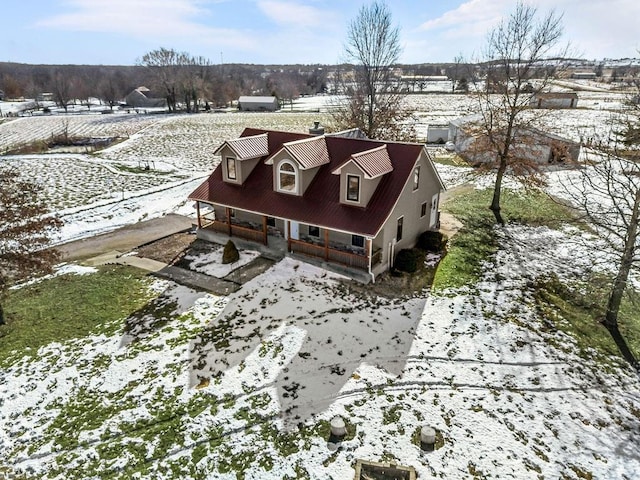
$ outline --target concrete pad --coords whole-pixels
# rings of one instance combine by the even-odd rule
[[[122,252],[116,250],[112,250],[112,251],[84,260],[82,263],[88,266],[94,266],[103,265],[111,263],[118,263],[118,259],[122,254]]]
[[[165,216],[144,221],[122,227],[110,232],[56,246],[56,249],[60,251],[64,260],[68,261],[98,256],[114,250],[126,252],[140,246],[174,234],[192,229],[195,220],[189,217],[175,214],[169,214]]]
[[[117,259],[117,263],[124,265],[128,265],[132,266],[151,272],[157,272],[162,270],[167,267],[167,264],[154,260],[148,258],[144,258],[131,255],[132,256],[121,257]]]

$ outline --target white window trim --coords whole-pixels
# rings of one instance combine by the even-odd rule
[[[405,237],[404,226],[404,215],[399,217],[398,217],[396,221],[396,235],[395,237],[397,242],[400,242]],[[398,238],[397,232],[398,234],[398,226],[399,222],[402,218],[402,225],[401,238],[398,239],[397,236]]]
[[[422,203],[421,206],[420,218],[425,218],[429,210],[429,202],[426,201]],[[424,214],[422,211],[424,208]]]
[[[294,195],[298,195],[300,178],[299,177],[299,172],[296,164],[290,160],[284,159],[277,164],[276,176],[277,178],[277,191],[283,193]],[[294,170],[293,172],[285,172],[285,174],[294,174],[294,190],[281,189],[281,169],[284,164],[288,164],[292,166]]]
[[[233,181],[237,181],[238,179],[238,165],[237,160],[235,157],[231,156],[226,156],[225,159],[225,167],[227,179]],[[229,173],[229,161],[233,159],[234,167],[234,177],[231,177]]]
[[[414,192],[418,190],[419,190],[420,178],[420,165],[417,165],[414,167],[412,180],[413,184],[413,190]],[[418,181],[416,185],[416,171],[417,173]]]
[[[345,197],[345,201],[349,203],[357,204],[361,204],[362,194],[361,189],[362,191],[362,176],[355,174],[346,174]],[[348,198],[349,192],[349,177],[353,177],[358,178],[358,200],[352,200]]]

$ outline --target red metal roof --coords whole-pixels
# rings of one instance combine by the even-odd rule
[[[341,170],[348,162],[354,162],[365,175],[365,178],[372,179],[390,172],[393,170],[393,166],[388,154],[386,145],[384,145],[379,147],[352,155],[349,160],[332,172],[335,174],[339,174]]]
[[[330,162],[324,136],[314,136],[314,137],[287,143],[283,146],[287,152],[300,163],[302,169],[307,169],[317,167],[326,164]]]
[[[421,144],[396,143],[328,136],[324,136],[330,163],[321,166],[302,197],[274,191],[272,167],[263,161],[259,162],[244,183],[239,185],[224,182],[222,178],[222,166],[218,166],[209,177],[190,195],[188,199],[217,204],[269,216],[371,237],[375,237],[388,217],[413,170],[415,163],[424,148]],[[374,194],[365,208],[347,205],[340,203],[340,176],[330,174],[356,154],[385,146],[394,169],[382,177]],[[250,129],[245,129],[242,137],[268,132],[269,151],[271,156],[283,148],[284,143],[310,137],[310,135]]]
[[[248,136],[226,141],[213,152],[217,154],[226,146],[230,147],[236,155],[239,160],[261,157],[269,155],[267,133],[263,133],[256,135]]]

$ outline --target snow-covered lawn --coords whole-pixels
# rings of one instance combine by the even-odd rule
[[[598,363],[576,356],[571,338],[561,333],[540,333],[541,322],[525,293],[524,284],[538,273],[528,267],[553,270],[570,258],[566,234],[539,228],[516,227],[505,230],[499,255],[486,269],[483,281],[467,290],[392,300],[354,293],[327,271],[287,258],[225,299],[162,281],[154,283],[159,296],[148,307],[126,319],[121,333],[112,337],[98,336],[42,348],[35,359],[25,359],[2,372],[0,445],[12,468],[43,478],[237,478],[279,479],[286,478],[352,478],[355,458],[382,460],[416,467],[420,478],[458,478],[483,475],[504,478],[581,478],[638,478],[640,461],[635,445],[640,427],[640,381],[621,365],[602,372]],[[338,447],[328,443],[328,422],[334,415],[344,416],[353,434]],[[415,439],[421,425],[433,425],[443,438],[441,448],[423,453]]]

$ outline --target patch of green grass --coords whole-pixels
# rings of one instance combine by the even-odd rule
[[[570,285],[562,282],[554,274],[537,280],[533,286],[535,306],[543,318],[548,329],[552,331],[556,329],[568,334],[575,340],[578,353],[585,358],[591,358],[596,355],[605,360],[610,357],[621,358],[618,348],[607,329],[598,321],[603,317],[608,297],[607,286],[611,283],[606,277],[594,276],[583,282]],[[638,357],[640,353],[640,312],[635,301],[636,292],[628,292],[622,303],[618,321],[620,331],[632,352]]]
[[[478,280],[482,272],[483,263],[494,255],[498,247],[495,234],[495,218],[489,208],[493,193],[492,189],[478,190],[468,187],[459,190],[458,194],[442,205],[443,210],[455,216],[463,225],[459,232],[449,241],[448,252],[439,264],[433,283],[434,289],[454,288],[472,284]],[[570,210],[549,198],[545,193],[533,191],[513,191],[503,188],[501,204],[502,212],[506,222],[536,226],[556,227],[573,219]]]
[[[40,347],[55,342],[64,342],[68,340],[85,337],[90,334],[113,334],[122,327],[119,321],[144,306],[153,296],[147,288],[151,281],[143,271],[132,267],[120,266],[104,266],[96,273],[84,275],[61,275],[15,290],[8,290],[4,306],[7,325],[0,326],[0,366],[7,366],[26,355],[35,355]]]
[[[471,166],[467,162],[455,153],[439,153],[433,159],[434,163],[445,165],[456,166],[462,167],[463,166]]]

